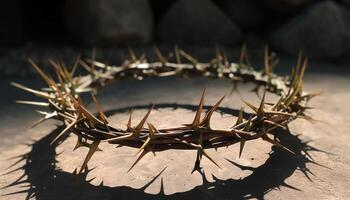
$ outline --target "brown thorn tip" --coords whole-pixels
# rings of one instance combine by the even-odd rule
[[[143,126],[150,114],[154,107],[154,104],[152,104],[152,105],[144,117],[137,126],[134,131],[133,134],[138,137],[140,133],[142,128],[143,128]]]
[[[145,147],[145,149],[143,149],[142,153],[141,153],[132,165],[128,170],[127,173],[131,171],[138,162],[148,153],[148,151]]]
[[[225,94],[213,107],[209,110],[201,123],[201,125],[208,125],[209,127],[210,120],[212,115],[219,107],[219,106],[226,96]]]
[[[198,127],[200,124],[200,119],[203,108],[206,92],[206,87],[205,87],[202,94],[198,107],[195,117],[191,125],[193,127]]]
[[[53,139],[51,143],[50,141],[50,145],[54,144],[59,138],[73,127],[77,122],[77,120],[74,121],[70,124],[67,126],[66,127],[66,128]]]
[[[240,100],[242,101],[255,112],[259,111],[258,110],[258,108],[253,105],[247,101],[246,101],[243,99]]]
[[[245,144],[246,141],[245,140],[241,140],[240,143],[239,157],[240,158],[242,154]]]

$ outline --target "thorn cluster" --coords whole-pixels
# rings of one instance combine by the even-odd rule
[[[214,59],[208,63],[202,63],[192,56],[177,47],[174,50],[174,58],[163,55],[159,49],[155,46],[155,53],[160,61],[148,62],[144,54],[138,58],[132,49],[129,49],[130,55],[130,60],[126,60],[121,66],[111,66],[95,60],[95,52],[91,59],[82,59],[78,57],[69,70],[65,64],[49,60],[55,73],[56,79],[46,73],[31,60],[29,62],[47,84],[47,88],[37,90],[29,88],[18,83],[11,83],[16,87],[24,90],[44,99],[44,102],[24,101],[20,100],[16,103],[29,104],[47,109],[38,113],[45,115],[36,125],[48,119],[55,119],[61,121],[65,124],[65,128],[51,143],[53,144],[59,142],[63,135],[74,133],[77,137],[77,143],[74,150],[84,146],[89,149],[81,167],[79,173],[86,169],[89,161],[95,152],[99,150],[99,144],[107,143],[138,148],[138,156],[129,171],[148,153],[170,149],[193,149],[197,151],[197,155],[194,170],[200,170],[200,162],[204,156],[217,166],[220,167],[205,150],[209,148],[217,148],[231,145],[236,143],[240,143],[239,157],[241,157],[246,141],[260,139],[294,153],[274,139],[272,130],[279,127],[285,128],[288,123],[300,117],[312,119],[305,115],[305,110],[310,109],[307,105],[308,101],[319,93],[307,93],[302,90],[304,73],[307,65],[307,59],[302,62],[301,55],[296,65],[292,70],[291,77],[283,77],[276,75],[273,71],[278,61],[273,54],[269,53],[267,47],[264,56],[264,67],[262,71],[255,70],[250,64],[243,45],[238,63],[230,63],[225,55],[217,47]],[[142,79],[148,77],[179,76],[191,76],[195,75],[232,80],[234,91],[238,82],[252,82],[257,85],[253,91],[258,94],[260,86],[264,88],[260,104],[256,106],[242,99],[243,103],[253,111],[248,119],[244,119],[244,107],[241,108],[236,121],[229,127],[217,129],[211,127],[212,114],[218,109],[225,96],[224,96],[202,116],[206,92],[205,88],[200,99],[196,113],[192,122],[183,126],[159,129],[153,124],[146,122],[153,109],[152,105],[141,121],[136,124],[132,122],[132,110],[125,130],[111,125],[96,97],[92,94],[92,99],[96,106],[98,112],[97,117],[89,111],[81,100],[80,95],[87,92],[96,93],[98,89],[108,84],[114,80],[133,79]],[[267,92],[276,94],[281,98],[275,103],[265,102]],[[82,66],[88,73],[82,76],[75,76],[78,66]]]

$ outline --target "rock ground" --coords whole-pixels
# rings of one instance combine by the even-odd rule
[[[173,151],[157,152],[155,157],[151,154],[146,156],[131,172],[126,172],[135,159],[136,149],[114,147],[110,145],[101,145],[103,151],[95,154],[88,166],[93,170],[85,177],[70,174],[81,165],[86,150],[82,149],[72,152],[75,141],[75,135],[68,138],[60,145],[54,148],[48,144],[55,135],[58,123],[53,120],[32,129],[27,128],[39,118],[33,108],[14,104],[12,100],[30,98],[26,93],[12,89],[7,82],[1,81],[0,89],[6,94],[1,97],[0,122],[1,131],[0,150],[1,154],[0,163],[0,191],[1,199],[23,199],[28,195],[32,195],[39,199],[130,199],[238,199],[251,197],[261,199],[346,199],[350,194],[347,187],[350,180],[350,149],[349,140],[350,122],[348,101],[350,100],[348,72],[322,73],[321,68],[318,73],[312,72],[307,73],[305,87],[307,91],[322,90],[323,94],[311,101],[310,105],[316,108],[309,113],[315,118],[324,122],[311,123],[301,119],[290,124],[290,133],[279,131],[278,136],[283,143],[297,153],[293,156],[282,150],[271,146],[261,141],[248,142],[241,158],[238,158],[238,145],[216,150],[209,150],[210,155],[223,167],[219,169],[205,159],[202,165],[205,179],[197,172],[191,173],[195,157],[195,151]],[[128,108],[136,107],[134,124],[140,118],[152,101],[161,108],[151,113],[150,121],[156,124],[168,125],[179,124],[190,121],[202,90],[205,83],[208,88],[207,104],[211,105],[230,90],[230,82],[197,78],[186,80],[172,78],[168,79],[148,79],[141,84],[137,81],[128,81],[117,84],[102,91],[98,97],[115,124],[126,124]],[[215,114],[214,126],[228,126],[234,119],[231,115],[235,110],[222,109],[223,115]],[[222,108],[240,108],[240,96],[235,94],[223,101]],[[252,93],[243,92],[253,86],[242,85],[240,95],[256,103],[257,99]],[[17,80],[38,88],[41,84],[36,80],[30,79],[26,80]],[[305,160],[304,153],[309,153],[318,165]],[[14,183],[17,178],[21,184],[6,185]],[[24,159],[15,164],[20,157]],[[275,98],[269,94],[268,99]],[[320,151],[312,151],[314,147]],[[311,68],[316,67],[314,62]],[[85,181],[93,178],[90,182]]]

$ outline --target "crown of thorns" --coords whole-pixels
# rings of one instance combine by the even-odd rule
[[[155,62],[148,62],[143,53],[139,59],[130,48],[130,60],[126,60],[121,66],[112,66],[96,61],[94,54],[91,59],[80,59],[79,55],[70,70],[64,64],[50,60],[56,75],[56,81],[48,74],[43,72],[33,61],[28,60],[48,86],[38,91],[13,82],[12,85],[43,98],[46,102],[28,101],[16,101],[20,103],[29,104],[47,108],[47,111],[38,111],[45,116],[36,125],[48,119],[55,119],[63,122],[65,126],[64,130],[53,139],[52,144],[58,142],[62,136],[72,133],[77,136],[77,143],[73,150],[86,146],[89,150],[81,167],[79,173],[87,169],[88,162],[97,150],[100,143],[106,142],[123,146],[138,148],[138,157],[129,170],[133,168],[143,156],[149,152],[160,151],[171,149],[192,149],[197,150],[197,156],[193,170],[200,170],[200,162],[204,156],[217,166],[221,167],[207,154],[206,149],[232,145],[236,143],[240,144],[239,156],[241,156],[246,141],[260,139],[294,153],[274,139],[272,130],[279,127],[285,128],[288,123],[300,117],[310,119],[310,117],[305,115],[305,110],[310,108],[306,103],[318,93],[307,93],[302,90],[304,73],[307,65],[307,59],[302,60],[300,55],[290,76],[283,77],[276,75],[273,71],[278,61],[266,48],[264,54],[264,66],[262,71],[255,70],[249,63],[243,46],[238,63],[230,63],[225,54],[218,50],[214,59],[207,63],[202,63],[187,53],[175,47],[173,58],[164,57],[157,47],[155,52],[159,60]],[[141,80],[148,77],[185,76],[196,75],[215,78],[232,80],[234,89],[239,82],[251,82],[256,84],[255,92],[264,86],[264,92],[261,98],[260,105],[255,106],[245,100],[241,100],[253,111],[247,119],[243,118],[244,111],[242,106],[236,120],[230,127],[220,128],[212,128],[210,124],[212,115],[219,107],[225,96],[223,97],[201,117],[206,91],[203,91],[196,113],[192,122],[181,126],[158,129],[156,125],[149,123],[145,126],[147,119],[151,113],[153,105],[148,111],[140,122],[135,126],[132,122],[132,111],[125,129],[117,128],[110,124],[94,94],[100,88],[116,80],[133,79]],[[80,97],[81,93],[92,92],[92,98],[95,103],[98,112],[96,116],[87,110]],[[266,92],[274,93],[279,96],[278,102],[265,102]],[[74,76],[78,66],[85,68],[88,73],[82,76]]]

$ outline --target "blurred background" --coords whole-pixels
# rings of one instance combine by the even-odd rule
[[[269,45],[270,49],[281,55],[295,58],[300,50],[307,56],[314,60],[322,60],[322,62],[343,63],[348,63],[350,44],[350,0],[196,0],[49,0],[3,0],[0,9],[0,76],[4,78],[11,76],[27,76],[32,73],[27,62],[28,56],[45,65],[48,58],[59,59],[71,61],[79,52],[86,56],[90,56],[92,47],[97,49],[97,59],[116,64],[126,58],[126,47],[131,46],[138,52],[148,52],[155,44],[165,51],[170,51],[175,44],[204,59],[209,59],[213,54],[215,46],[220,46],[235,60],[242,44],[247,44],[249,51],[253,58],[259,56],[265,45]]]

